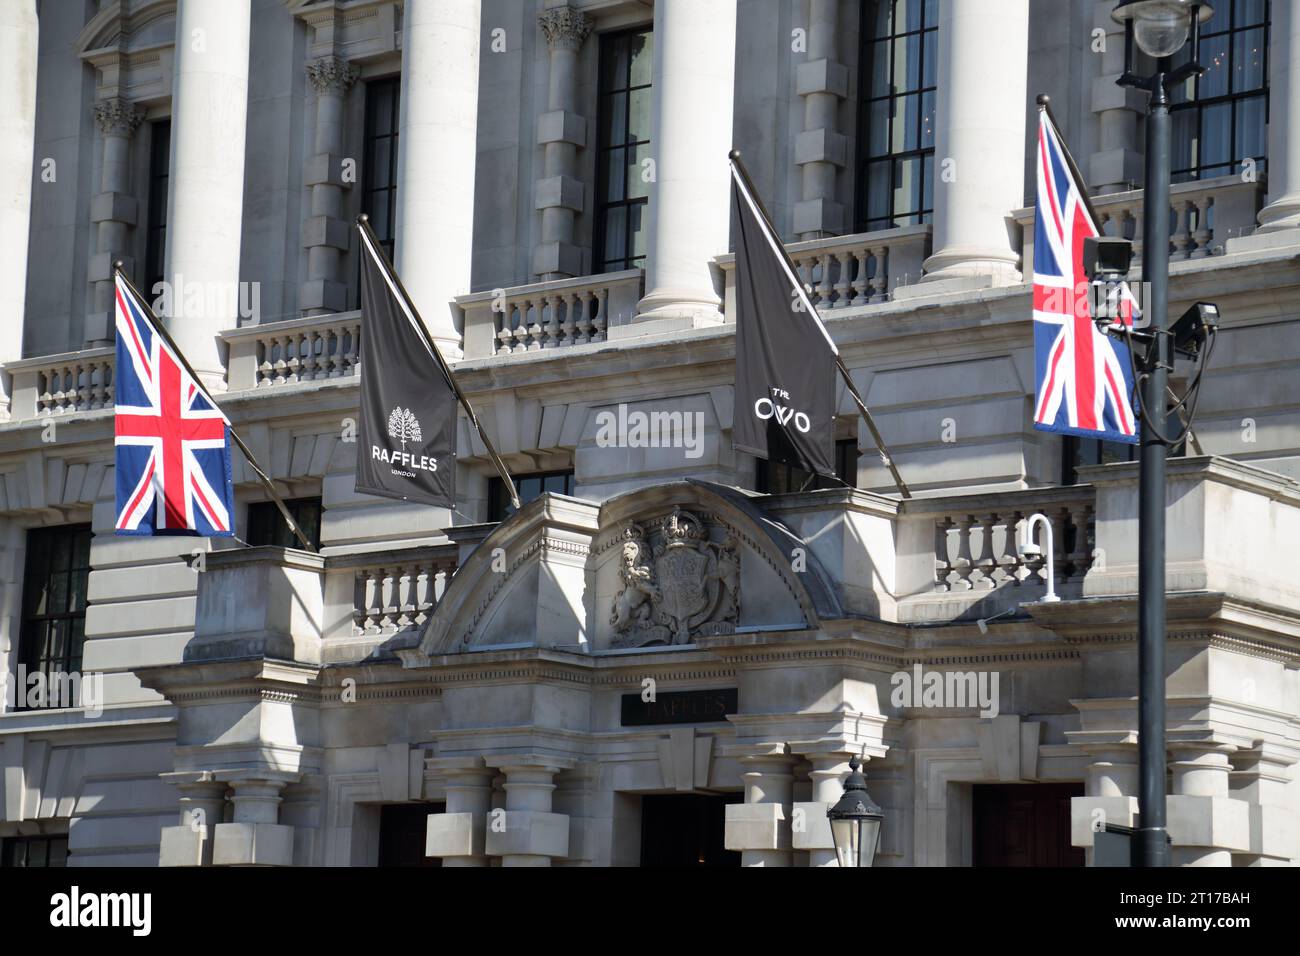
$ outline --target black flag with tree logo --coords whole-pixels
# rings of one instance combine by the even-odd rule
[[[791,269],[770,223],[733,161],[733,197],[737,214],[736,245],[736,358],[733,448],[774,462],[785,463],[811,473],[835,477],[834,444],[836,350],[800,282]]]
[[[358,492],[451,508],[455,507],[455,451],[458,396],[432,344],[365,228],[360,230],[362,248],[360,293],[362,317],[360,422],[358,432],[356,486]]]

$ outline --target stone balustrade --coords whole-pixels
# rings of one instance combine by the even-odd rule
[[[536,283],[457,297],[456,303],[464,312],[463,348],[465,358],[470,359],[543,350],[605,341],[610,327],[629,323],[636,313],[636,307],[644,288],[643,273],[639,268],[607,274]]]
[[[227,380],[230,391],[269,387],[356,375],[358,370],[361,317],[359,310],[257,325],[225,332],[222,336],[229,349]]]
[[[1085,485],[910,500],[904,503],[900,514],[899,597],[904,599],[899,611],[901,617],[922,620],[952,619],[972,614],[981,618],[1021,603],[1039,600],[1046,586],[1046,555],[1021,555],[1016,547],[1019,524],[1035,513],[1043,513],[1052,525],[1055,587],[1058,594],[1078,596],[1085,576],[1099,559],[1095,537],[1094,489]]]
[[[359,639],[386,638],[401,632],[422,627],[440,600],[459,564],[458,549],[455,543],[334,556],[327,558],[325,583],[327,612],[326,640],[352,643]]]
[[[1227,176],[1177,184],[1171,187],[1171,261],[1176,262],[1222,254],[1226,240],[1252,233],[1264,194],[1263,182],[1245,182],[1238,176]],[[1103,233],[1133,240],[1134,272],[1140,271],[1143,240],[1143,190],[1137,189],[1092,198]],[[1014,219],[1021,225],[1023,274],[1032,276],[1036,210],[1030,207],[1014,212]]]
[[[921,225],[787,244],[786,248],[813,303],[821,312],[888,301],[896,288],[919,281],[922,273],[922,264],[930,252],[931,226]],[[735,255],[729,254],[715,258],[715,265],[723,274],[725,291],[724,311],[732,322],[735,315]]]
[[[9,415],[14,421],[50,415],[61,415],[104,408],[113,405],[114,353],[113,348],[97,348],[12,362],[4,365],[4,372],[12,377],[12,402]]]

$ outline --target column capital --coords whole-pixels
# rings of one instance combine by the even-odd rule
[[[578,50],[592,30],[593,24],[588,16],[568,5],[546,9],[538,17],[538,24],[545,35],[550,49]]]
[[[328,55],[309,62],[306,66],[308,77],[315,91],[319,95],[331,93],[340,95],[345,94],[361,75],[357,66],[336,55]]]
[[[136,104],[122,97],[114,97],[95,102],[93,109],[96,122],[104,135],[130,136],[143,120],[145,113]]]

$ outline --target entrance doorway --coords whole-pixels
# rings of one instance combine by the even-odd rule
[[[430,814],[445,812],[445,803],[386,804],[380,811],[378,867],[441,867],[442,858],[425,856],[427,818]]]
[[[1082,867],[1085,862],[1084,850],[1070,844],[1070,799],[1084,795],[1082,783],[1059,784],[1021,784],[973,785],[973,866],[1006,867]]]
[[[725,806],[743,802],[743,793],[730,794],[686,794],[646,795],[642,797],[641,818],[641,852],[640,865],[644,867],[740,867],[741,853],[724,849]]]

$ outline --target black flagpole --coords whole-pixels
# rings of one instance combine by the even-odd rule
[[[128,289],[149,314],[155,331],[171,349],[204,396],[213,408],[220,410],[220,407],[190,364],[146,299],[124,273],[122,260],[114,261],[115,276],[120,277]],[[316,551],[292,516],[268,475],[260,467],[251,451],[234,429],[227,417],[227,428],[233,442],[245,457],[254,473],[273,500],[285,521],[305,550],[312,552]]]
[[[480,437],[498,473],[504,482],[516,511],[520,510],[521,504],[511,475],[479,421],[471,405],[458,384],[423,322],[413,302],[369,224],[369,216],[364,213],[357,217],[357,223],[374,255],[401,296],[417,330]]]
[[[779,254],[796,291],[802,299],[805,307],[822,329],[828,341],[832,341],[819,314],[809,298],[795,266],[772,225],[771,218],[762,202],[743,162],[740,151],[733,149],[729,154],[732,166],[748,199],[753,203]],[[838,349],[832,343],[837,367],[875,443],[882,461],[888,469],[902,497],[908,499],[912,498],[909,488],[903,480],[865,402],[856,387]]]

